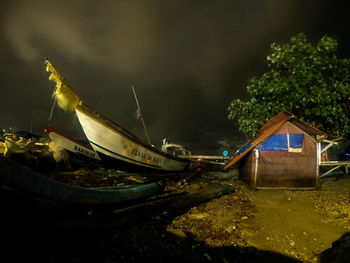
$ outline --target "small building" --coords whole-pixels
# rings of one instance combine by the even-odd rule
[[[234,165],[239,163],[239,179],[253,188],[259,189],[263,188],[312,189],[318,187],[319,169],[321,162],[321,143],[326,143],[330,145],[340,138],[328,134],[295,118],[293,114],[286,111],[282,111],[265,124],[259,131],[258,136],[245,146],[235,153],[233,157],[225,164],[224,169],[228,169]]]

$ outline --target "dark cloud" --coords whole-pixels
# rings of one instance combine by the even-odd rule
[[[23,129],[32,126],[35,131],[41,132],[42,122],[48,122],[53,84],[48,81],[42,65],[44,58],[48,57],[66,78],[71,85],[90,105],[144,139],[142,124],[133,118],[136,106],[131,89],[132,84],[136,89],[152,142],[158,146],[164,136],[184,144],[196,151],[219,155],[221,150],[239,144],[243,137],[236,129],[235,123],[226,119],[228,103],[235,98],[247,98],[245,87],[250,77],[260,74],[265,70],[265,58],[272,42],[286,43],[292,35],[303,31],[312,41],[316,41],[325,34],[338,38],[342,54],[349,55],[349,45],[347,23],[344,8],[334,1],[281,1],[277,0],[233,1],[137,1],[104,1],[100,3],[84,1],[30,1],[6,1],[0,12],[0,67],[1,87],[0,110],[5,113],[0,120],[0,126],[7,128],[13,126]],[[52,122],[56,127],[77,136],[83,136],[74,115],[61,112],[56,108]]]

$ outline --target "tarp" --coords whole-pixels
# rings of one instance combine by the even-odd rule
[[[262,143],[260,147],[259,146],[260,151],[269,151],[288,152],[301,152],[302,150],[303,140],[304,138],[304,134],[272,134],[266,141]]]

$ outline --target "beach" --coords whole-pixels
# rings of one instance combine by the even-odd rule
[[[156,180],[162,177],[165,187],[161,194],[146,199],[105,206],[84,206],[57,203],[22,192],[5,185],[1,186],[2,220],[2,240],[5,244],[4,251],[14,259],[23,258],[41,262],[142,262],[146,261],[159,262],[282,262],[343,262],[348,258],[350,208],[349,201],[350,179],[342,175],[333,176],[321,179],[318,189],[303,191],[279,190],[252,190],[238,180],[238,169],[226,171],[193,171],[165,176],[158,175],[134,174],[94,167],[68,170],[42,171],[49,178],[69,184],[85,187],[145,183]]]

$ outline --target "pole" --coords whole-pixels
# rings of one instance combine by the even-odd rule
[[[146,136],[149,144],[151,144],[148,134],[144,121],[141,110],[139,104],[135,90],[133,86],[132,87],[133,93],[134,95],[138,110],[139,110],[141,119],[142,121]]]

